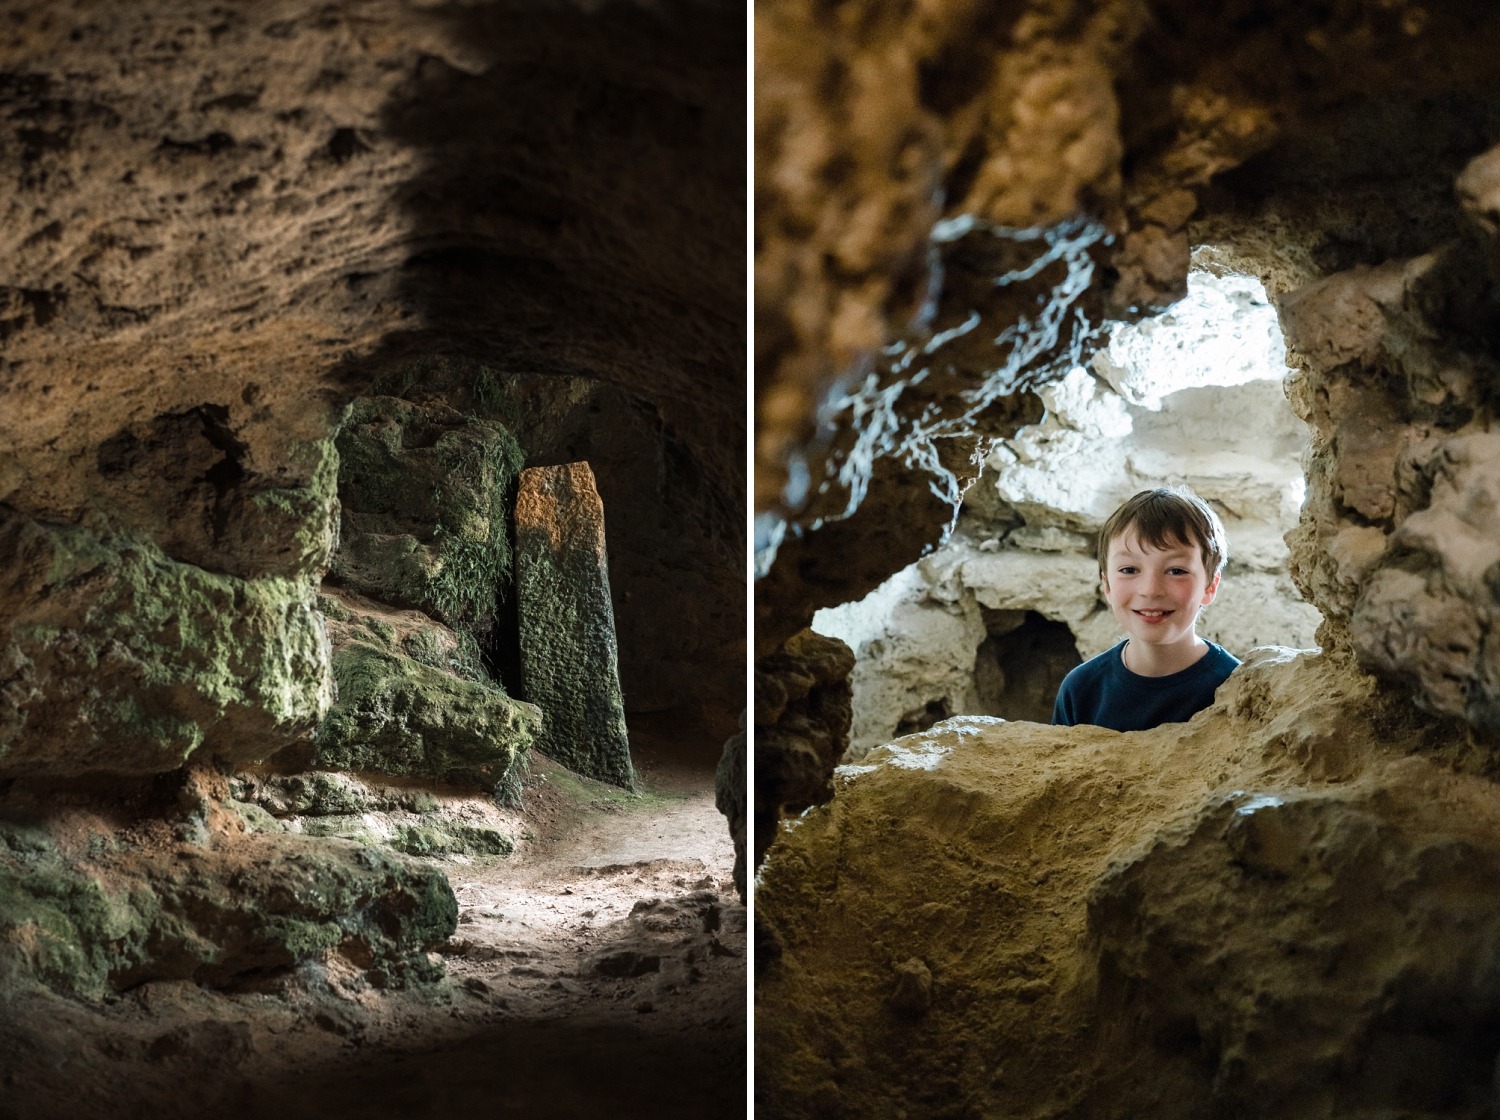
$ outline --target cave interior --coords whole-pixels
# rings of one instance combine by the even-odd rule
[[[9,4],[0,23],[0,239],[0,1052],[0,1114],[18,1117],[428,1115],[466,1108],[492,1115],[698,1116],[743,1097],[745,1032],[744,767],[744,25],[716,4],[225,4],[183,0],[130,4]]]
[[[1500,370],[1500,19],[1467,5],[1386,0],[1328,5],[1142,3],[829,8],[769,0],[758,7],[756,129],[754,893],[756,1110],[765,1117],[1482,1117],[1494,1113],[1500,994],[1494,980],[1500,791],[1492,634],[1500,544],[1494,390]],[[1193,720],[1134,733],[1049,726],[1036,707],[996,711],[1005,681],[1046,661],[1032,616],[1066,626],[1080,656],[1102,648],[1091,537],[1115,503],[1152,480],[1221,484],[1256,447],[1279,465],[1211,496],[1243,544],[1224,586],[1247,594],[1209,609],[1233,615],[1244,662]],[[1176,331],[1197,275],[1255,283],[1283,348],[1284,377],[1168,396],[1119,376],[1118,338]],[[1201,456],[1198,467],[1141,442],[1147,429]],[[1185,339],[1168,370],[1200,363],[1207,339]]]

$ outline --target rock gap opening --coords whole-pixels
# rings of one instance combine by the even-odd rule
[[[1099,593],[1094,536],[1111,511],[1131,494],[1154,485],[1185,483],[1214,505],[1226,524],[1231,552],[1219,598],[1201,615],[1198,632],[1240,656],[1259,645],[1315,648],[1320,615],[1301,595],[1288,575],[1284,534],[1295,527],[1307,485],[1301,463],[1310,435],[1287,401],[1285,345],[1274,309],[1258,279],[1220,266],[1212,245],[1198,248],[1185,297],[1163,314],[1115,327],[1093,359],[1038,391],[1046,410],[1041,420],[994,444],[977,479],[966,491],[955,531],[944,544],[858,602],[817,612],[813,629],[846,642],[856,652],[849,758],[948,715],[981,714],[1046,722],[1065,667],[1103,651],[1118,640],[1115,623]],[[1024,668],[1025,685],[1013,695],[1002,681],[1006,664]],[[999,631],[1011,617],[1028,621]]]

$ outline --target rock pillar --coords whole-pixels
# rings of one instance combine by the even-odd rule
[[[603,509],[589,464],[580,462],[557,466],[532,468],[522,471],[516,509],[516,569],[524,698],[543,709],[544,726],[535,748],[578,773],[629,788],[634,782],[617,667],[617,649],[607,570]]]

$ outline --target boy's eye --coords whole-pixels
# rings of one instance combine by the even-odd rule
[[[1124,575],[1136,574],[1137,570],[1134,566],[1130,566],[1123,566],[1118,569],[1118,573]]]

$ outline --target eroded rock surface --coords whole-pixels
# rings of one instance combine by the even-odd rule
[[[324,597],[320,602],[330,613],[328,625],[333,642],[333,670],[339,697],[316,732],[309,761],[315,768],[422,777],[469,784],[493,791],[507,787],[543,725],[543,713],[533,705],[511,699],[483,670],[467,646],[451,631],[415,612],[383,612],[373,604]]]
[[[603,507],[588,463],[580,462],[556,467],[530,468],[522,473],[515,514],[517,539],[517,607],[520,619],[521,669],[527,697],[541,709],[544,719],[538,749],[580,773],[629,788],[634,780],[617,665],[617,647],[610,596]]]
[[[248,832],[242,819],[227,809],[222,777],[196,778],[207,794],[188,792],[166,814],[140,813],[147,803],[129,807],[123,820],[66,805],[67,794],[24,786],[8,795],[0,835],[0,932],[10,949],[0,960],[7,985],[36,980],[78,997],[98,1001],[149,980],[175,979],[229,988],[287,973],[310,958],[337,952],[381,985],[436,978],[442,964],[427,953],[456,929],[457,903],[443,873],[354,843]]]
[[[1484,962],[1495,923],[1483,903],[1495,874],[1493,824],[1500,802],[1492,781],[1462,769],[1481,758],[1454,728],[1433,727],[1345,661],[1303,653],[1245,667],[1190,724],[1125,735],[1096,728],[1055,729],[966,716],[897,742],[842,770],[836,797],[785,828],[760,875],[757,908],[777,930],[782,954],[760,977],[757,1001],[758,1089],[766,1116],[939,1115],[961,1101],[980,1114],[1047,1099],[1060,1117],[1349,1115],[1397,1101],[1418,1115],[1466,1116],[1491,1094],[1490,1050],[1500,997]]]
[[[0,774],[70,776],[99,771],[142,774],[173,770],[198,753],[227,762],[260,759],[312,732],[334,700],[329,645],[309,582],[282,576],[246,578],[213,572],[167,557],[150,538],[43,523],[12,514],[0,521],[0,753]]]
[[[1485,261],[1490,248],[1481,215],[1486,154],[1470,164],[1457,191],[1474,221],[1458,226],[1459,235],[1418,256],[1344,270],[1288,293],[1282,301],[1289,342],[1303,369],[1293,396],[1315,431],[1307,503],[1293,543],[1295,578],[1325,612],[1324,641],[1350,643],[1364,667],[1411,688],[1417,703],[1440,715],[1460,715],[1479,728],[1495,729],[1494,699],[1500,686],[1484,636],[1494,604],[1487,571],[1495,559],[1487,542],[1499,517],[1492,478],[1497,446],[1489,431],[1495,413],[1490,387],[1497,372],[1495,286]]]
[[[788,643],[784,652],[757,662],[755,669],[754,754],[754,866],[758,867],[773,840],[780,817],[826,802],[833,794],[831,772],[847,748],[851,714],[851,692],[848,680],[855,658],[844,643],[806,630]]]
[[[490,638],[502,594],[509,591],[512,574],[511,544],[507,527],[508,501],[522,466],[522,451],[512,435],[499,425],[439,405],[417,406],[394,397],[375,397],[356,400],[338,433],[341,533],[329,575],[334,581],[382,602],[419,610],[478,639]]]

